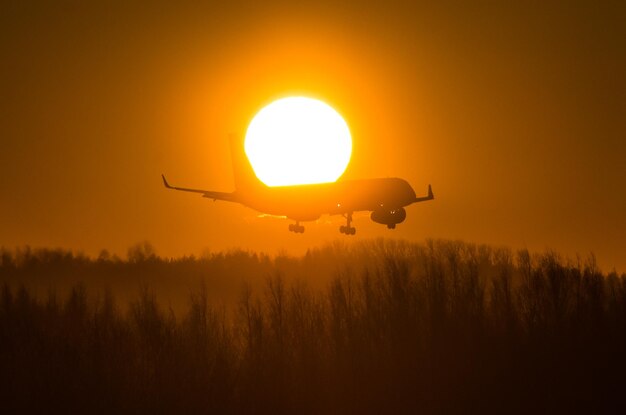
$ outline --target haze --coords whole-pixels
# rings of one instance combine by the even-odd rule
[[[626,193],[624,189],[626,145],[626,72],[624,6],[619,2],[556,2],[512,5],[439,2],[435,5],[391,4],[367,6],[360,2],[341,6],[316,2],[295,5],[290,2],[195,5],[113,2],[100,5],[13,2],[0,5],[1,96],[0,117],[0,246],[10,247],[25,245],[69,248],[96,255],[102,247],[122,254],[136,241],[149,240],[161,255],[172,256],[238,247],[274,252],[285,249],[297,253],[325,241],[345,238],[337,232],[342,219],[325,217],[300,236],[287,231],[288,221],[258,217],[257,212],[238,206],[165,191],[159,176],[164,171],[173,183],[231,192],[233,185],[227,136],[232,132],[243,134],[257,110],[282,96],[303,95],[319,98],[337,110],[349,124],[353,140],[352,159],[343,178],[403,177],[419,192],[431,182],[438,198],[432,203],[409,207],[407,220],[393,232],[357,215],[358,238],[386,236],[414,240],[445,238],[540,250],[551,248],[566,255],[594,251],[603,270],[626,271]]]

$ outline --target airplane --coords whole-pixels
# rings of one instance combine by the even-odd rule
[[[162,173],[163,184],[166,188],[181,191],[197,193],[209,199],[238,203],[265,214],[285,217],[295,220],[295,224],[289,224],[288,230],[297,233],[304,233],[304,227],[299,222],[315,221],[325,214],[332,215],[344,215],[348,224],[339,228],[341,234],[356,235],[356,228],[351,226],[354,212],[363,211],[371,211],[371,221],[385,225],[390,229],[395,229],[396,225],[403,222],[406,217],[406,207],[414,203],[434,200],[434,195],[429,184],[427,196],[418,197],[407,181],[399,178],[382,178],[351,180],[339,180],[335,182],[327,183],[268,187],[257,178],[245,154],[241,140],[230,138],[235,188],[234,192],[223,192],[171,186]]]

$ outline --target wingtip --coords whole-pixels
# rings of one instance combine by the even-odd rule
[[[167,188],[171,188],[171,187],[167,181],[164,175],[165,174],[161,174],[164,185]]]
[[[429,183],[428,190],[428,196],[430,199],[434,199],[434,194],[433,194],[431,185]]]

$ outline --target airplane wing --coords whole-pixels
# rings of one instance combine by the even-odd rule
[[[431,185],[429,183],[428,190],[428,195],[424,197],[416,197],[416,200],[415,198],[414,203],[418,202],[429,201],[427,200],[432,200],[434,199],[434,195],[432,191]]]
[[[197,189],[187,188],[172,186],[168,183],[164,175],[162,173],[162,179],[165,187],[170,189],[189,192],[198,193],[203,195],[203,197],[215,200],[229,201],[233,202],[237,202],[234,193],[220,192]]]

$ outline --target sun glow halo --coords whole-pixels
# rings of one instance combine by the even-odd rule
[[[280,186],[332,182],[336,181],[345,171],[351,156],[352,144],[349,128],[341,116],[330,106],[318,100],[304,97],[290,97],[275,101],[258,112],[249,125],[245,140],[245,152],[258,178],[268,186]]]

